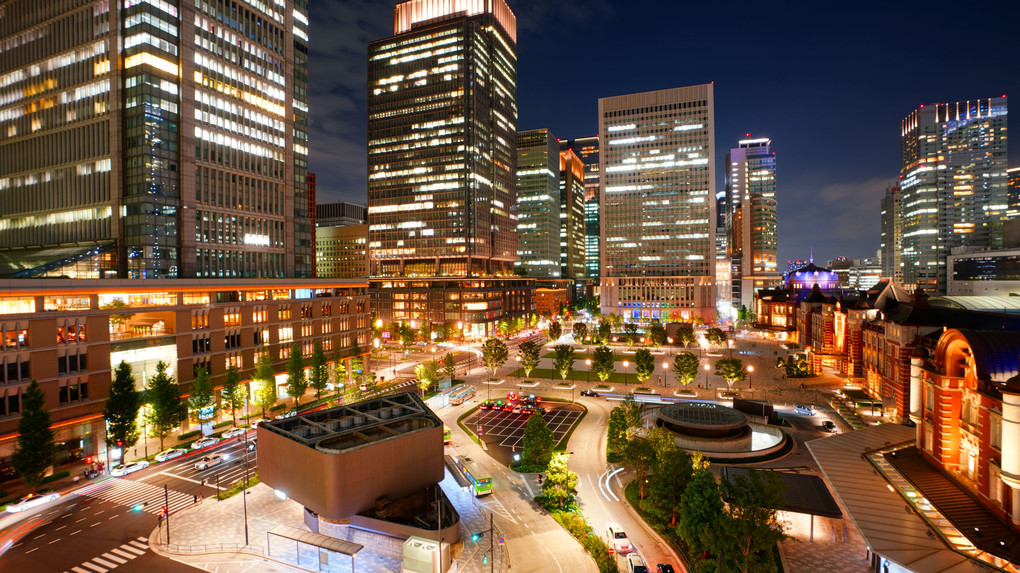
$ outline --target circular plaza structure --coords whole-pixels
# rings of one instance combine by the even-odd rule
[[[780,451],[789,438],[779,427],[750,421],[745,414],[735,409],[713,402],[690,401],[666,404],[645,413],[647,427],[660,427],[669,431],[678,447],[692,452],[699,451],[711,458],[728,458],[738,462],[740,458],[765,456]]]

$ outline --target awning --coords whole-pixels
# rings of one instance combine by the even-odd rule
[[[354,557],[364,546],[324,535],[284,525],[277,525],[267,533],[317,547]]]
[[[783,506],[777,509],[792,512],[834,518],[842,518],[843,514],[824,482],[819,476],[781,472],[772,472],[781,478],[785,486],[783,494],[784,498]],[[728,466],[722,468],[723,476],[739,475],[746,476],[749,468]]]

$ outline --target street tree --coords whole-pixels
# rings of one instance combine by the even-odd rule
[[[508,317],[502,317],[497,323],[497,327],[500,335],[505,339],[509,339],[510,335],[510,331],[511,323]]]
[[[706,341],[714,346],[719,347],[726,345],[728,338],[726,332],[719,328],[714,327],[708,329],[705,334]]]
[[[529,416],[523,437],[522,459],[527,463],[537,468],[545,467],[549,464],[555,444],[553,432],[548,426],[541,412],[537,412]]]
[[[131,447],[138,441],[139,435],[137,424],[138,415],[143,403],[142,394],[137,389],[131,366],[122,360],[115,370],[114,376],[104,410],[104,417],[107,423],[107,447],[111,447],[119,442],[125,447]]]
[[[313,346],[313,351],[310,359],[309,380],[309,385],[315,392],[315,396],[316,400],[320,399],[322,393],[327,387],[329,380],[329,369],[323,347],[321,341],[316,341]]]
[[[236,426],[236,412],[244,406],[247,395],[247,387],[241,384],[241,378],[239,370],[236,366],[231,365],[226,371],[223,388],[221,390],[221,396],[223,407],[230,411],[232,418],[232,425]]]
[[[536,313],[532,313],[530,316],[529,320],[529,324],[531,328],[533,328],[537,327],[539,320],[539,315]]]
[[[561,510],[571,506],[577,494],[578,474],[567,468],[568,455],[563,452],[556,452],[549,461],[545,479],[543,483],[543,494],[549,497]]]
[[[146,413],[146,421],[153,434],[160,439],[160,450],[164,449],[164,441],[188,416],[188,406],[182,401],[179,387],[174,377],[167,372],[168,365],[162,361],[156,363],[156,373],[150,377],[146,390],[146,397],[150,403]]]
[[[667,343],[667,335],[666,330],[660,323],[656,322],[651,325],[649,329],[649,335],[651,343],[654,347],[659,347]]]
[[[670,431],[662,427],[656,426],[648,431],[645,439],[650,443],[655,453],[656,460],[661,460],[668,456],[672,455],[679,450]]]
[[[607,449],[619,458],[627,444],[627,439],[628,431],[626,410],[618,406],[612,409],[608,418],[607,425]]]
[[[551,340],[555,341],[559,339],[562,335],[562,328],[561,324],[557,321],[552,321],[549,325],[548,330],[548,334]]]
[[[341,357],[339,345],[336,345],[331,356],[332,366],[332,372],[333,382],[335,389],[338,389],[346,384],[348,374],[346,361]]]
[[[254,389],[252,403],[261,409],[262,418],[266,418],[266,409],[276,404],[277,398],[275,376],[275,371],[272,359],[268,352],[264,351],[257,357],[254,379],[258,384]]]
[[[744,380],[747,376],[747,372],[741,360],[736,358],[721,358],[716,361],[715,368],[715,375],[722,377],[726,380],[728,386],[731,387],[735,382]]]
[[[33,491],[40,485],[48,469],[53,465],[57,453],[53,431],[50,426],[51,420],[49,412],[45,407],[45,394],[36,380],[33,379],[22,395],[21,417],[17,425],[18,437],[11,461],[12,468]]]
[[[700,363],[698,356],[688,350],[677,354],[674,359],[673,369],[679,383],[685,387],[689,385],[697,376]]]
[[[594,350],[591,369],[599,378],[601,382],[605,382],[615,371],[615,360],[611,349],[606,346],[600,346]]]
[[[587,325],[583,322],[578,321],[573,324],[572,328],[572,332],[575,342],[580,343],[587,335],[588,330]]]
[[[415,368],[416,382],[417,387],[421,390],[423,399],[424,398],[425,392],[435,384],[438,378],[438,374],[436,366],[434,363],[423,363],[417,365]]]
[[[554,347],[555,356],[554,361],[554,369],[561,377],[565,381],[573,370],[573,366],[576,359],[574,349],[571,345],[562,344]]]
[[[204,367],[200,367],[190,388],[190,395],[187,400],[187,406],[190,418],[194,421],[200,423],[215,416],[216,404],[214,390],[208,370]],[[206,416],[201,415],[204,409],[211,408],[211,414]]]
[[[483,364],[492,370],[494,378],[497,370],[508,360],[508,350],[506,345],[502,340],[493,337],[486,340],[483,345],[482,352]]]
[[[742,304],[737,314],[737,320],[739,324],[748,323],[752,323],[756,321],[756,316],[753,310],[749,310],[746,306]]]
[[[636,336],[638,328],[636,324],[628,322],[624,326],[624,330],[628,344],[633,345],[637,337]]]
[[[724,478],[720,485],[722,497],[727,503],[723,521],[724,539],[730,547],[725,557],[734,560],[736,570],[746,573],[756,570],[762,559],[776,543],[786,538],[784,523],[779,519],[778,512],[784,503],[784,483],[774,471],[760,471],[750,468],[746,476],[736,475]]]
[[[612,327],[611,320],[605,317],[599,320],[597,331],[597,342],[600,344],[605,345],[609,343],[611,339]]]
[[[531,372],[539,365],[540,358],[541,346],[533,341],[526,341],[519,345],[519,354],[521,358],[521,365],[526,377],[530,377]]]
[[[676,337],[676,342],[686,348],[692,343],[696,342],[696,337],[693,325],[688,323],[683,323],[678,326]]]
[[[291,347],[287,365],[287,395],[294,399],[295,409],[299,404],[300,399],[308,389],[308,383],[304,369],[305,365],[300,343],[294,342]]]
[[[452,353],[446,353],[442,360],[442,373],[452,382],[456,373],[456,363]]]
[[[432,337],[433,327],[431,321],[423,321],[422,325],[419,331],[420,336],[424,342],[428,343],[432,341]]]
[[[639,492],[639,500],[645,500],[647,483],[646,478],[650,469],[654,467],[656,460],[655,451],[649,441],[641,438],[632,437],[628,440],[624,455],[625,461],[635,469]]]
[[[523,316],[519,316],[515,318],[514,317],[511,328],[514,333],[518,333],[522,331],[526,328],[527,322],[527,318]]]
[[[646,505],[647,509],[662,522],[667,523],[672,527],[676,527],[678,514],[680,507],[681,497],[691,477],[693,469],[691,458],[684,450],[676,448],[667,455],[659,455],[655,471],[649,479],[649,495]]]
[[[692,474],[680,498],[680,507],[677,531],[696,554],[716,553],[721,550],[723,503],[719,487],[712,473],[706,465],[693,464]]]
[[[406,348],[410,346],[414,341],[415,337],[415,331],[408,325],[402,322],[397,329],[397,333],[402,345]]]
[[[645,348],[640,348],[635,354],[635,375],[640,384],[646,382],[653,374],[655,367],[655,361],[654,357],[649,350]]]
[[[640,427],[642,422],[642,405],[634,400],[633,396],[627,396],[621,403],[619,407],[623,410],[625,417],[625,421],[627,425],[627,438],[632,437],[634,431]]]

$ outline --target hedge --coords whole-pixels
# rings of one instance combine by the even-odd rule
[[[202,433],[201,429],[195,430],[178,435],[178,441],[184,441],[200,436]]]
[[[44,484],[70,476],[70,471],[65,470],[65,471],[58,472],[45,477],[42,479],[41,483]]]

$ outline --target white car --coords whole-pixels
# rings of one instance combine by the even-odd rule
[[[810,406],[800,405],[799,404],[795,406],[795,411],[797,414],[808,415],[815,415],[816,411],[813,405]]]
[[[149,461],[139,461],[121,465],[111,470],[111,475],[117,477],[122,476],[147,468],[149,465]]]
[[[195,450],[207,447],[215,444],[219,442],[219,438],[213,437],[212,436],[200,439],[191,444],[191,449]]]
[[[243,436],[247,432],[247,428],[233,428],[221,434],[223,439],[227,439],[232,438],[238,436]]]
[[[226,454],[216,454],[204,457],[202,460],[198,461],[195,465],[195,470],[204,470],[222,463],[230,457]]]
[[[633,551],[633,547],[621,525],[612,521],[607,526],[607,537],[611,546],[618,553],[629,553]]]
[[[156,462],[162,462],[179,457],[187,453],[187,451],[183,449],[178,449],[171,449],[158,453],[155,457]]]
[[[31,494],[19,500],[8,505],[5,511],[13,513],[21,512],[36,506],[58,499],[61,494],[54,492],[45,494]]]

